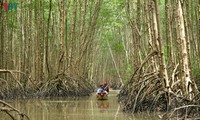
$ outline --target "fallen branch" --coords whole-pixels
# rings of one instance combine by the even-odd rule
[[[23,120],[25,116],[28,120],[30,120],[30,118],[26,115],[15,108],[9,104],[1,100],[0,99],[0,103],[4,105],[2,106],[4,107],[0,108],[0,110],[5,112],[7,114],[14,120],[15,120],[14,115],[13,117],[10,113],[10,111],[14,111],[15,112],[19,114],[17,115],[20,115],[21,120]]]

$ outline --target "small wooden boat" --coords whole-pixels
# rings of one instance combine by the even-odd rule
[[[100,100],[107,100],[108,99],[108,95],[105,93],[98,93],[97,95],[97,99]]]

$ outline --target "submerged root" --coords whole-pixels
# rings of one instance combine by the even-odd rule
[[[172,105],[173,106],[174,106],[171,110],[163,115],[162,119],[170,119],[175,117],[177,118],[186,119],[190,118],[188,119],[199,119],[200,117],[200,94],[197,95],[191,100],[190,101],[183,97],[181,97],[173,96]]]

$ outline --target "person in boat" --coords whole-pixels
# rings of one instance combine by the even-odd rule
[[[105,89],[104,91],[104,85],[101,84],[99,88],[100,89],[98,89],[96,94],[103,93],[109,94],[108,93]]]
[[[106,81],[105,83],[104,81],[103,89],[109,93],[109,88]]]

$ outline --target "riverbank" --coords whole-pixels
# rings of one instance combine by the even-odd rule
[[[6,99],[25,98],[32,98],[36,97],[36,98],[55,97],[71,97],[71,96],[75,97],[86,96],[90,96],[93,91],[94,93],[94,88],[91,83],[90,83],[84,79],[79,79],[71,77],[65,74],[60,74],[55,76],[50,79],[46,80],[47,81],[37,82],[29,81],[25,83],[20,83],[18,80],[18,83],[12,82],[14,83],[9,83],[5,81],[5,82],[0,89],[0,99]]]

